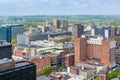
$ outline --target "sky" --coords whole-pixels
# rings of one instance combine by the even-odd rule
[[[0,15],[120,15],[120,0],[0,0]]]

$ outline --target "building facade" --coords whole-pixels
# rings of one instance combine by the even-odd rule
[[[6,41],[11,43],[12,40],[17,38],[18,33],[19,34],[22,34],[24,31],[24,25],[18,24],[12,24],[10,25],[2,25],[0,28],[0,40],[6,40]]]
[[[117,34],[117,29],[112,27],[107,27],[97,28],[98,27],[94,28],[91,30],[91,35],[95,36],[96,35],[100,35],[106,38],[108,38],[112,36],[116,36]]]
[[[86,62],[93,63],[98,62],[100,64],[105,65],[109,67],[114,67],[116,62],[115,60],[115,56],[116,50],[115,52],[116,48],[115,50],[116,46],[116,41],[104,40],[104,39],[100,37],[94,38],[88,38],[84,37],[86,38],[76,38],[75,41],[75,53],[74,51],[75,59],[75,65],[78,66],[76,65],[80,62]]]
[[[72,31],[72,36],[75,38],[77,38],[82,37],[80,36],[84,34],[84,25],[79,24],[75,24],[75,26],[73,26]]]
[[[0,41],[0,59],[7,58],[11,59],[12,57],[12,45],[8,43],[5,41]]]

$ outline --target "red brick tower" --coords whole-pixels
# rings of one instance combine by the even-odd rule
[[[75,55],[74,59],[75,63],[74,63],[76,67],[78,62],[79,64],[80,61],[84,61],[86,58],[86,48],[87,50],[86,38],[75,38],[75,44],[74,49],[75,47],[74,52],[74,57]]]
[[[112,48],[111,46],[112,46],[110,42],[111,41],[102,41],[102,50],[101,59],[101,63],[103,63],[105,65],[109,66],[109,67],[113,65],[114,65],[115,61],[115,47]]]

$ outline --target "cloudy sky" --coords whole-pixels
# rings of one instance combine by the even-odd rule
[[[120,0],[0,0],[0,15],[120,15]]]

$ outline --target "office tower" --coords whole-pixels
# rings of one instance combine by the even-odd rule
[[[7,59],[2,59],[4,60],[0,60],[0,80],[36,80],[36,67],[33,63],[29,63],[24,61],[18,62],[16,62],[10,59],[11,60]]]
[[[87,62],[87,61],[94,64],[95,63],[97,63],[108,66],[109,67],[114,67],[116,62],[115,61],[115,55],[116,41],[104,40],[103,37],[89,38],[84,37],[86,38],[81,37],[83,38],[76,38],[75,40],[75,44],[74,46],[75,50],[74,54],[75,56],[74,60],[75,58],[75,65],[78,66],[76,65],[80,62]]]
[[[0,41],[0,59],[7,58],[11,59],[12,57],[12,45],[4,41]]]
[[[18,33],[19,34],[22,34],[24,31],[24,26],[19,24],[10,24],[8,25],[2,25],[0,28],[0,40],[5,40],[10,43],[11,43],[12,40],[17,38]]]
[[[55,30],[60,28],[61,24],[60,26],[61,23],[60,20],[54,19],[53,21],[53,25]]]
[[[63,30],[68,30],[68,20],[63,20],[62,23],[63,27],[62,25]]]
[[[82,37],[80,36],[84,34],[84,25],[79,24],[75,24],[75,26],[73,26],[72,31],[73,29],[72,34],[72,35],[75,39],[76,38]]]

